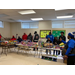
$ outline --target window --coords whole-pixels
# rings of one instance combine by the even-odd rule
[[[64,22],[62,21],[52,21],[52,28],[63,28],[63,26]]]
[[[64,28],[75,28],[75,20],[71,20],[73,21],[64,21]]]
[[[3,23],[4,22],[0,21],[0,28],[4,28]]]
[[[22,22],[21,24],[21,28],[24,29],[36,28],[40,27],[39,26],[39,23],[37,22],[29,22],[31,23]]]
[[[31,23],[30,24],[30,28],[38,28],[38,22],[33,22]]]
[[[24,29],[28,29],[29,27],[29,23],[22,22],[21,24],[21,28]]]

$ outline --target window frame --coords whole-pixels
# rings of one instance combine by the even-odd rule
[[[38,29],[39,27],[39,21],[38,24],[38,28],[30,28],[30,23],[35,23],[33,22],[21,22],[21,29]],[[29,23],[29,28],[22,28],[22,23]]]
[[[4,22],[2,21],[1,20],[2,24],[3,27],[0,27],[0,28],[4,28]]]

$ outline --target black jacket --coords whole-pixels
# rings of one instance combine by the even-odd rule
[[[45,41],[48,43],[52,43],[52,41],[50,40]]]
[[[20,38],[16,39],[20,42],[23,40]]]
[[[59,44],[59,40],[54,40],[53,43],[54,45],[58,45]],[[55,44],[56,41],[57,44]]]
[[[39,35],[37,34],[35,34],[33,38],[34,43],[35,42],[38,42],[39,38]]]
[[[27,40],[30,40],[32,43],[32,35],[28,35]]]
[[[66,37],[64,36],[60,36],[59,39],[62,38],[62,40],[66,41]]]

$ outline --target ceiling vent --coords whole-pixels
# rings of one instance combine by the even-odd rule
[[[74,15],[75,13],[68,13],[65,15]]]
[[[5,17],[10,15],[3,14],[0,14],[0,17]]]
[[[13,19],[9,18],[8,20],[12,21],[13,22],[17,22]]]

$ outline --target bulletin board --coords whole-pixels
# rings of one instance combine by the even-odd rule
[[[61,34],[61,32],[64,32],[64,37],[66,34],[66,30],[52,30],[52,34],[54,37],[58,37],[58,39]]]
[[[50,34],[48,33],[52,31],[50,30],[40,30],[40,38],[44,38],[48,35]]]

